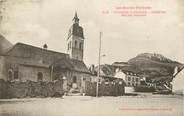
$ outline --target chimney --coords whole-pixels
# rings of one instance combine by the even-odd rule
[[[48,48],[47,44],[45,44],[42,46],[44,47],[42,48],[47,50]]]

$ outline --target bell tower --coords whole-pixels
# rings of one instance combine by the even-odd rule
[[[82,61],[83,61],[83,56],[84,40],[83,29],[79,24],[79,19],[77,15],[77,12],[75,12],[75,15],[72,21],[73,21],[73,23],[69,30],[67,41],[67,52],[70,56],[70,58],[76,59]]]

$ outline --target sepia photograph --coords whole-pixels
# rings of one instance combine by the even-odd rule
[[[159,116],[184,116],[184,17],[184,0],[0,0],[0,116]]]

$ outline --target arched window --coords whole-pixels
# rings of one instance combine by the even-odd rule
[[[82,43],[81,44],[80,42],[79,47],[82,51]]]
[[[38,72],[37,77],[37,81],[43,81],[43,73],[42,72]]]
[[[10,70],[8,72],[8,79],[10,82],[13,78],[13,72],[14,71]]]
[[[77,48],[77,41],[75,39],[75,48]]]
[[[70,49],[72,46],[71,42],[70,40],[69,47]]]
[[[19,72],[18,71],[14,71],[14,78],[15,80],[19,78],[19,73],[18,75]]]
[[[72,81],[74,82],[72,83],[76,83],[77,82],[77,78],[78,77],[74,76]]]
[[[68,45],[68,51],[70,47],[69,46],[69,42]]]
[[[131,81],[131,77],[128,76],[128,81]]]

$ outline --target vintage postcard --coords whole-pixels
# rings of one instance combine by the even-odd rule
[[[184,0],[0,0],[0,116],[159,116],[184,116],[184,99],[183,95],[184,89]]]

